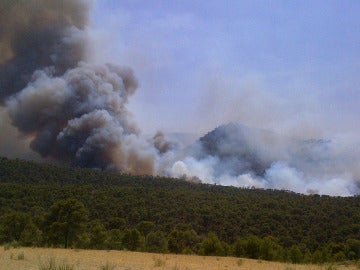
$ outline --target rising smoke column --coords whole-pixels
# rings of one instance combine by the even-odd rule
[[[54,75],[61,75],[68,69],[76,66],[78,62],[84,58],[85,52],[85,41],[83,31],[86,25],[89,7],[85,1],[78,1],[66,0],[62,1],[32,0],[30,1],[10,0],[1,1],[0,8],[0,47],[1,49],[0,60],[1,65],[0,70],[0,97],[2,103],[10,95],[17,93],[26,86],[35,70],[47,68],[51,67]]]
[[[0,20],[0,103],[6,107],[12,123],[21,133],[33,137],[30,147],[44,157],[48,157],[77,166],[107,169],[115,169],[132,173],[153,174],[157,150],[138,136],[139,132],[126,107],[129,98],[135,91],[138,85],[137,81],[130,69],[109,64],[95,66],[86,62],[86,32],[87,18],[90,7],[88,0],[44,0],[18,1],[10,0],[0,2],[1,15]]]

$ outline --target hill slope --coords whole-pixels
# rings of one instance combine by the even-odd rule
[[[315,251],[319,248],[330,243],[345,244],[348,239],[360,239],[360,197],[336,197],[313,195],[302,195],[287,191],[252,189],[245,189],[193,183],[168,178],[122,175],[112,172],[56,166],[24,161],[0,158],[0,215],[3,216],[12,211],[22,212],[30,214],[39,220],[49,211],[51,205],[60,199],[75,198],[83,203],[89,212],[89,222],[98,220],[103,224],[105,229],[113,229],[110,221],[114,218],[125,219],[125,228],[137,228],[142,221],[148,221],[154,224],[153,231],[161,231],[166,235],[175,229],[193,229],[202,240],[210,232],[215,232],[219,239],[229,244],[234,243],[237,238],[255,235],[261,238],[268,236],[275,237],[282,246],[289,248],[295,245],[303,246],[303,250]]]
[[[229,123],[218,127],[206,134],[186,150],[186,156],[179,165],[175,175],[180,177],[184,174],[188,178],[197,177],[204,182],[244,187],[253,187],[271,189],[284,189],[306,194],[322,194],[346,196],[351,196],[360,193],[360,180],[358,165],[359,158],[354,150],[348,146],[346,140],[339,138],[335,138],[331,140],[320,139],[298,138],[261,129],[253,128],[238,124]]]

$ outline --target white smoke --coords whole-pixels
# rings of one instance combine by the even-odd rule
[[[222,174],[217,177],[214,168],[216,159],[212,157],[207,158],[207,160],[197,160],[188,156],[185,160],[175,162],[170,170],[170,175],[188,180],[192,180],[194,177],[205,183],[238,187],[272,189],[286,190],[304,194],[316,194],[336,196],[351,196],[359,193],[359,188],[354,178],[349,175],[345,175],[337,178],[316,178],[309,176],[305,176],[303,172],[289,166],[283,162],[277,162],[267,169],[263,177],[257,176],[252,173],[245,173],[234,176],[227,174]]]
[[[0,136],[0,151],[8,156],[25,155],[29,149],[23,142],[29,143],[31,149],[45,158],[76,166],[116,170],[128,173],[172,176],[198,182],[231,186],[282,189],[303,193],[313,193],[348,196],[359,193],[360,165],[360,142],[355,138],[332,138],[328,140],[310,140],[278,135],[272,132],[231,125],[214,130],[189,147],[181,150],[181,143],[168,141],[163,133],[158,132],[151,138],[143,137],[129,109],[129,100],[137,89],[138,83],[131,69],[111,64],[95,65],[88,62],[88,52],[87,18],[90,6],[85,0],[65,0],[60,3],[55,0],[33,0],[16,2],[7,0],[0,2],[0,10],[5,12],[0,18],[0,98],[2,122],[0,126],[4,129]],[[209,119],[221,122],[237,113],[241,120],[250,119],[264,126],[275,120],[285,122],[288,115],[282,112],[290,112],[292,116],[289,121],[293,124],[304,120],[294,121],[302,104],[292,108],[282,109],[287,100],[276,98],[253,87],[244,87],[234,95],[224,95],[221,88],[237,88],[228,80],[219,80],[211,84],[211,98],[205,101],[204,112]],[[209,113],[208,107],[216,107],[225,113],[221,115]],[[27,138],[13,148],[7,145],[16,145],[18,135]],[[316,128],[306,134],[319,134]],[[14,127],[17,134],[13,139]],[[299,125],[300,129],[307,125]]]
[[[196,146],[187,151],[187,155],[176,160],[168,171],[169,175],[186,179],[197,178],[207,183],[240,187],[250,187],[287,190],[305,194],[326,194],[336,196],[350,196],[359,193],[359,166],[357,162],[360,157],[358,153],[349,148],[355,145],[353,141],[344,144],[343,139],[323,140],[300,140],[277,135],[267,131],[253,129],[238,125],[231,124],[218,128],[201,138]]]

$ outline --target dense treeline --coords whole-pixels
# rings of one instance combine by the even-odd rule
[[[336,197],[313,195],[308,196],[286,191],[246,189],[192,183],[168,178],[145,176],[130,176],[113,172],[60,166],[0,158],[0,243],[14,242],[22,245],[78,247],[83,248],[140,250],[152,252],[193,253],[208,255],[230,255],[271,260],[298,262],[317,262],[351,260],[360,259],[360,197]]]

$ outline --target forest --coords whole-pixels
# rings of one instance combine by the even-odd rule
[[[176,253],[243,257],[297,263],[320,263],[337,261],[360,260],[360,197],[335,197],[320,195],[305,195],[283,190],[270,190],[250,188],[241,188],[195,183],[177,179],[144,175],[136,176],[110,171],[105,171],[31,162],[17,159],[13,160],[1,157],[0,162],[0,241],[1,245],[60,247],[72,248],[132,250],[163,253]]]

